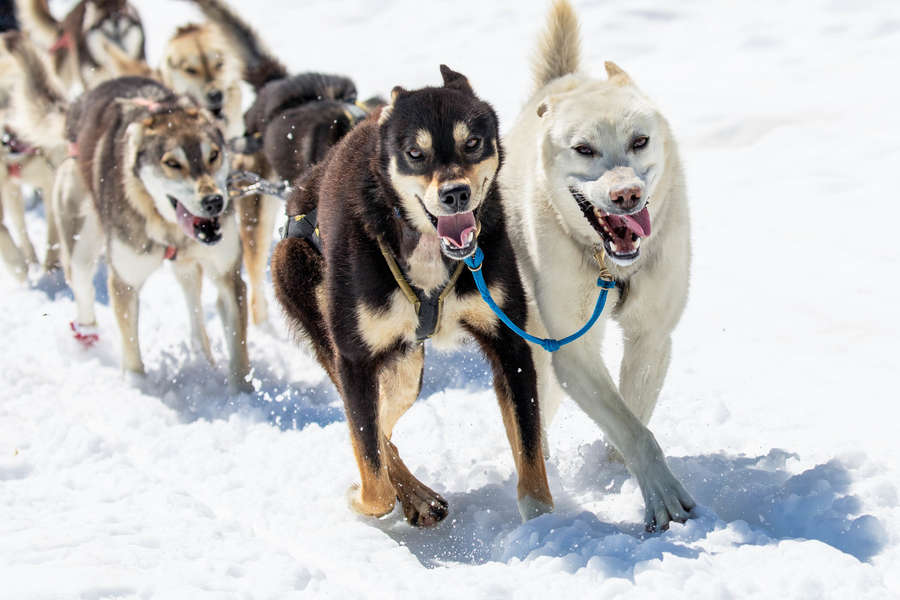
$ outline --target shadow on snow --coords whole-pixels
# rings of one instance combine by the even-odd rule
[[[816,539],[865,562],[879,553],[887,541],[883,526],[874,516],[861,514],[861,500],[850,492],[855,466],[835,459],[794,475],[785,463],[795,455],[776,449],[763,456],[751,457],[717,454],[669,459],[672,469],[690,489],[699,505],[692,520],[660,534],[646,534],[639,523],[605,523],[592,513],[584,511],[559,485],[600,490],[608,485],[610,493],[619,493],[629,474],[622,464],[604,460],[585,466],[573,481],[555,485],[557,512],[520,524],[514,478],[469,492],[445,494],[452,510],[446,520],[433,529],[418,530],[406,525],[399,510],[376,524],[379,528],[413,553],[425,567],[437,567],[452,563],[480,564],[489,561],[532,560],[543,556],[560,559],[562,568],[571,572],[586,566],[602,571],[605,576],[632,578],[635,564],[668,554],[692,559],[708,552],[704,545],[711,533],[724,532],[716,538],[717,551],[725,539],[732,546],[773,544],[786,539]],[[598,455],[607,453],[602,442],[597,441]]]

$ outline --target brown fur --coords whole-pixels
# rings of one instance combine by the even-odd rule
[[[413,125],[399,119],[421,120],[440,152],[445,153],[453,133],[452,122],[471,119],[480,135],[487,137],[475,156],[466,156],[457,142],[452,154],[441,154],[433,168],[420,178],[448,182],[500,164],[503,155],[497,142],[496,117],[451,70],[445,69],[445,87],[398,94],[392,108],[361,123],[299,181],[287,204],[288,215],[304,214],[316,207],[323,246],[321,254],[304,239],[288,238],[277,246],[271,262],[276,293],[291,322],[306,336],[343,397],[362,485],[350,495],[353,508],[364,515],[384,515],[398,497],[408,522],[422,527],[434,524],[447,516],[447,502],[436,492],[418,481],[404,464],[391,437],[395,423],[415,400],[421,385],[423,349],[416,341],[417,316],[407,297],[401,293],[376,240],[381,239],[407,274],[414,263],[431,264],[447,279],[458,263],[441,254],[430,256],[417,250],[438,241],[430,220],[415,218],[398,194],[396,161],[400,151],[390,146],[395,136],[423,140]],[[552,504],[543,466],[535,376],[528,344],[500,325],[478,294],[471,277],[464,275],[451,284],[433,341],[438,345],[451,345],[463,337],[474,336],[494,368],[496,390],[519,474],[520,509],[530,518],[537,502],[547,511]],[[524,293],[512,255],[494,183],[478,199],[479,243],[486,255],[485,271],[489,286],[511,318],[524,322],[526,307]],[[412,285],[421,286],[422,281],[410,278]]]

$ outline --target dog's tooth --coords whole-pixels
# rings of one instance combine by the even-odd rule
[[[634,245],[635,249],[639,248],[639,247],[641,243],[641,238],[639,237],[638,236],[634,242]]]
[[[201,240],[205,240],[207,236],[206,235],[204,232],[198,232],[197,237]]]
[[[610,242],[610,248],[613,252],[617,252],[618,250],[617,246],[615,242]]]

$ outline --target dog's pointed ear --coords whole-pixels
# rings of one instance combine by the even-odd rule
[[[395,86],[391,92],[391,99],[390,104],[392,105],[396,103],[397,99],[404,95],[408,93],[402,86]]]
[[[553,108],[558,99],[553,96],[547,96],[540,102],[536,108],[536,113],[539,118],[545,117]]]
[[[475,94],[467,78],[460,73],[454,71],[442,63],[440,66],[440,70],[443,80],[443,88],[455,89],[471,95]]]
[[[633,82],[628,74],[616,64],[611,61],[607,61],[604,63],[609,81],[617,85],[623,86],[632,84]]]
[[[406,89],[401,86],[395,86],[391,92],[390,102],[380,108],[380,113],[378,119],[378,124],[380,126],[387,122],[391,115],[395,104],[399,98],[410,93]]]

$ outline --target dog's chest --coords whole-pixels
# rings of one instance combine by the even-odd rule
[[[373,353],[387,349],[399,342],[416,343],[416,331],[419,324],[419,318],[414,305],[406,295],[398,289],[393,292],[381,307],[374,308],[360,302],[357,313],[359,335]],[[470,293],[460,296],[453,289],[445,296],[440,308],[440,314],[435,332],[430,339],[436,348],[447,349],[457,346],[470,334],[465,326],[475,330],[489,332],[498,326],[497,318],[478,293]],[[494,285],[490,287],[494,299],[502,305],[505,295],[501,286]]]
[[[449,280],[448,270],[444,262],[440,247],[440,242],[437,234],[424,234],[419,237],[418,242],[405,261],[405,271],[411,285],[422,290],[428,295],[439,293],[439,289]]]

